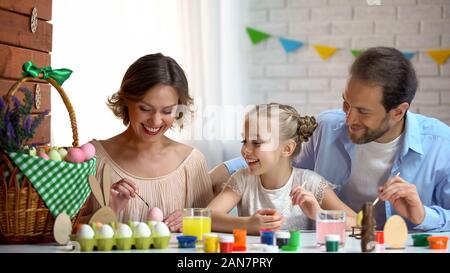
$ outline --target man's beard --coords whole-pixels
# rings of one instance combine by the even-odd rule
[[[353,143],[358,144],[365,144],[373,141],[379,138],[385,134],[390,129],[388,123],[388,118],[387,114],[383,120],[382,120],[381,124],[377,129],[373,130],[368,130],[370,129],[364,126],[362,130],[365,132],[359,137],[354,136],[356,135],[352,135],[350,131],[348,133],[349,137]]]

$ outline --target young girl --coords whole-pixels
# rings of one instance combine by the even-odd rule
[[[335,195],[332,185],[321,176],[311,171],[291,167],[291,160],[300,152],[301,144],[307,141],[317,125],[313,117],[301,117],[293,107],[272,103],[270,104],[257,106],[246,115],[241,153],[248,164],[248,168],[241,169],[232,175],[221,193],[211,201],[208,207],[212,209],[213,224],[212,229],[221,232],[230,232],[235,228],[246,228],[249,234],[258,234],[260,229],[313,229],[312,224],[317,212],[321,210],[344,210],[347,214],[347,227],[355,225],[356,214]],[[236,204],[238,209],[238,217],[227,214]],[[268,128],[265,133],[264,128]]]
[[[105,140],[92,140],[97,152],[97,180],[102,181],[102,170],[107,162],[111,167],[111,196],[109,205],[117,214],[120,222],[135,221],[144,221],[148,219],[149,208],[159,207],[165,216],[164,220],[172,231],[180,231],[182,220],[182,209],[189,207],[205,207],[213,197],[212,185],[208,172],[205,158],[199,150],[173,140],[164,135],[167,130],[173,126],[175,122],[181,122],[184,118],[180,109],[191,105],[193,101],[188,92],[188,83],[183,70],[172,58],[159,54],[151,54],[140,58],[130,66],[125,74],[119,91],[111,96],[108,101],[108,105],[116,116],[121,118],[126,128],[122,133]],[[91,198],[88,215],[100,206]],[[149,205],[139,198],[137,192]]]

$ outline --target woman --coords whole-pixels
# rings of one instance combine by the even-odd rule
[[[193,104],[193,99],[189,96],[187,80],[183,70],[172,58],[159,54],[154,54],[141,57],[129,67],[124,77],[119,91],[111,96],[108,100],[108,105],[115,115],[122,119],[127,128],[121,133],[106,140],[92,141],[96,149],[97,163],[97,179],[101,181],[102,170],[107,162],[111,167],[111,191],[110,206],[117,214],[120,222],[125,222],[129,220],[138,221],[144,221],[148,219],[149,208],[158,207],[164,212],[164,221],[172,231],[180,231],[182,222],[182,209],[188,207],[205,207],[213,197],[211,180],[208,174],[205,158],[199,150],[166,137],[164,133],[176,123],[182,127],[183,118],[190,112],[185,110]],[[100,207],[92,198],[90,202],[92,209]],[[149,205],[139,198],[137,192]]]

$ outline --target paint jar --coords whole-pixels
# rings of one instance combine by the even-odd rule
[[[326,246],[326,251],[329,252],[336,252],[339,250],[340,236],[341,235],[333,234],[329,234],[325,236]]]
[[[342,246],[345,244],[346,232],[345,228],[346,226],[346,215],[345,211],[331,210],[323,210],[316,213],[316,241],[318,245],[325,245],[325,236],[329,234],[338,234],[340,237],[340,243]]]
[[[413,234],[412,236],[413,242],[413,246],[424,247],[425,247],[429,246],[429,242],[428,242],[427,238],[431,236],[431,234]]]
[[[448,237],[444,236],[431,236],[427,238],[427,239],[429,243],[430,249],[447,249],[447,247]]]
[[[246,242],[247,230],[245,229],[233,229],[234,242],[233,247],[233,251],[246,251]]]
[[[275,233],[276,239],[276,245],[281,248],[283,245],[287,245],[289,244],[290,234],[288,231],[278,231]]]
[[[198,241],[203,241],[203,234],[211,232],[211,210],[208,208],[185,208],[183,211],[182,225],[183,227],[183,235],[188,236],[196,236]]]
[[[204,251],[207,253],[217,253],[219,250],[220,245],[219,244],[219,238],[217,234],[213,233],[207,233],[203,235],[204,239]]]
[[[282,250],[285,251],[297,251],[300,246],[300,231],[296,230],[291,230],[290,233],[290,237],[288,245],[286,245],[282,246]]]
[[[382,231],[376,231],[376,243],[379,244],[384,244],[384,232]]]
[[[270,230],[261,230],[260,233],[261,243],[263,244],[270,245],[274,245],[274,231]]]
[[[233,251],[234,237],[230,235],[221,235],[220,238],[220,252],[223,253],[230,253]]]
[[[197,238],[196,236],[177,236],[178,243],[178,247],[181,248],[196,248],[196,244]]]

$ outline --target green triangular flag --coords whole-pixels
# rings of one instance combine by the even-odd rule
[[[259,31],[255,29],[247,27],[246,30],[253,44],[256,44],[264,40],[268,39],[271,35],[267,33]]]
[[[363,53],[365,51],[363,50],[351,50],[352,55],[356,58],[357,57]]]

